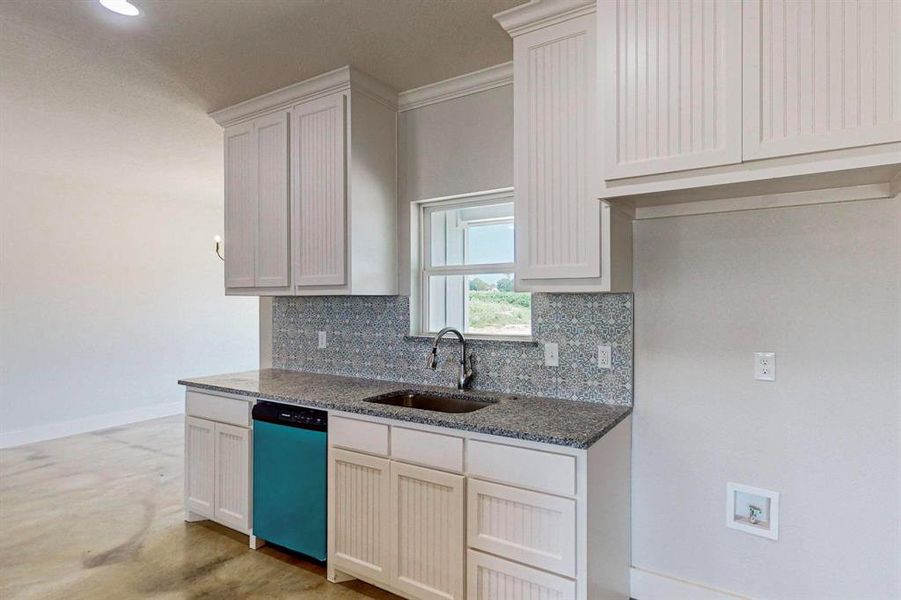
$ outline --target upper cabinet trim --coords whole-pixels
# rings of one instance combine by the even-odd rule
[[[531,0],[525,4],[508,9],[494,15],[494,19],[513,37],[539,29],[574,18],[595,12],[596,8],[595,0]]]
[[[398,96],[398,111],[402,112],[453,99],[512,84],[513,80],[513,62],[507,62],[469,73],[402,92]]]
[[[353,86],[354,92],[363,94],[392,110],[397,110],[397,92],[375,79],[349,66],[344,66],[304,81],[281,88],[226,108],[208,113],[220,126],[227,127],[278,110],[290,109],[295,104],[339,92],[348,90]]]

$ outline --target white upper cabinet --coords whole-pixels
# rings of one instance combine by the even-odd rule
[[[597,2],[599,53],[601,167],[598,174],[599,196],[640,219],[728,208],[732,199],[757,206],[811,201],[803,195],[814,192],[826,202],[892,197],[901,169],[901,4],[892,0],[604,0]]]
[[[293,109],[292,116],[295,184],[293,188],[295,212],[293,228],[297,236],[294,259],[295,281],[297,285],[345,285],[346,209],[346,191],[345,94],[339,93],[301,104]]]
[[[227,257],[225,264],[225,288],[249,288],[254,286],[255,278],[255,258],[257,235],[257,164],[254,139],[255,135],[253,122],[248,122],[228,128],[225,132],[225,229],[224,250]]]
[[[605,0],[598,3],[599,34],[602,41],[600,79],[602,89],[604,173],[607,179],[635,176],[736,163],[741,161],[741,4],[736,0]]]
[[[586,15],[514,37],[514,164],[517,276],[523,279],[572,278],[600,277],[599,215],[600,207],[590,173],[593,167],[595,136],[586,134],[596,121],[595,96],[595,20],[593,15]]]
[[[226,289],[284,288],[288,287],[289,215],[288,181],[288,114],[283,111],[227,128],[225,132],[225,263]]]
[[[284,287],[289,285],[288,260],[289,237],[288,224],[289,209],[288,144],[288,120],[286,112],[279,112],[255,120],[256,131],[258,210],[255,287]]]
[[[530,2],[494,16],[514,38],[514,154],[516,289],[524,291],[577,292],[628,291],[631,287],[631,224],[628,217],[599,199],[601,179],[598,175],[598,59],[595,2],[554,1]]]
[[[847,2],[824,2],[820,0],[748,0],[744,5],[744,156],[746,160],[861,146],[901,140],[901,2],[889,0],[863,0]]]
[[[226,293],[250,295],[395,294],[397,290],[396,215],[396,135],[397,93],[350,67],[345,67],[211,114],[225,128],[225,213]]]

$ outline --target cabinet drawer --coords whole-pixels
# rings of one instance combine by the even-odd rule
[[[467,599],[472,600],[523,600],[527,598],[535,598],[559,600],[576,600],[576,586],[574,581],[533,569],[473,550],[468,550],[467,585]]]
[[[468,474],[533,489],[564,495],[576,495],[576,457],[480,441],[471,441],[468,447],[467,470]]]
[[[247,428],[251,426],[251,408],[252,402],[203,393],[188,389],[186,393],[186,405],[185,409],[186,415]]]
[[[468,487],[467,537],[469,546],[543,569],[571,577],[575,576],[576,525],[574,500],[510,487],[478,480],[470,479]]]
[[[329,418],[329,442],[334,446],[342,447],[380,456],[388,456],[388,426],[383,424],[341,417],[333,416]]]
[[[462,438],[394,426],[391,431],[391,455],[393,459],[436,468],[457,473],[463,473],[463,442]]]

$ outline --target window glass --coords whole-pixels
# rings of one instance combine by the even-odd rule
[[[456,207],[432,211],[429,218],[431,237],[430,244],[431,266],[447,266],[510,263],[514,262],[513,206],[511,202],[478,206]]]
[[[429,331],[437,331],[446,326],[456,327],[465,333],[488,335],[513,336],[531,335],[531,294],[527,292],[513,292],[513,273],[492,273],[487,274],[429,276]]]
[[[446,327],[454,327],[466,333],[490,336],[527,336],[531,334],[531,293],[514,291],[514,206],[508,196],[498,200],[480,203],[433,205],[426,208],[423,247],[426,251],[422,268],[422,330],[432,333]]]

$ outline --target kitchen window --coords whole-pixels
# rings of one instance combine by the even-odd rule
[[[512,191],[500,194],[486,194],[479,200],[453,200],[424,203],[421,215],[422,246],[420,329],[422,333],[434,333],[447,326],[455,327],[467,334],[479,337],[527,337],[531,335],[531,293],[514,291],[515,270],[514,257],[514,217]]]

